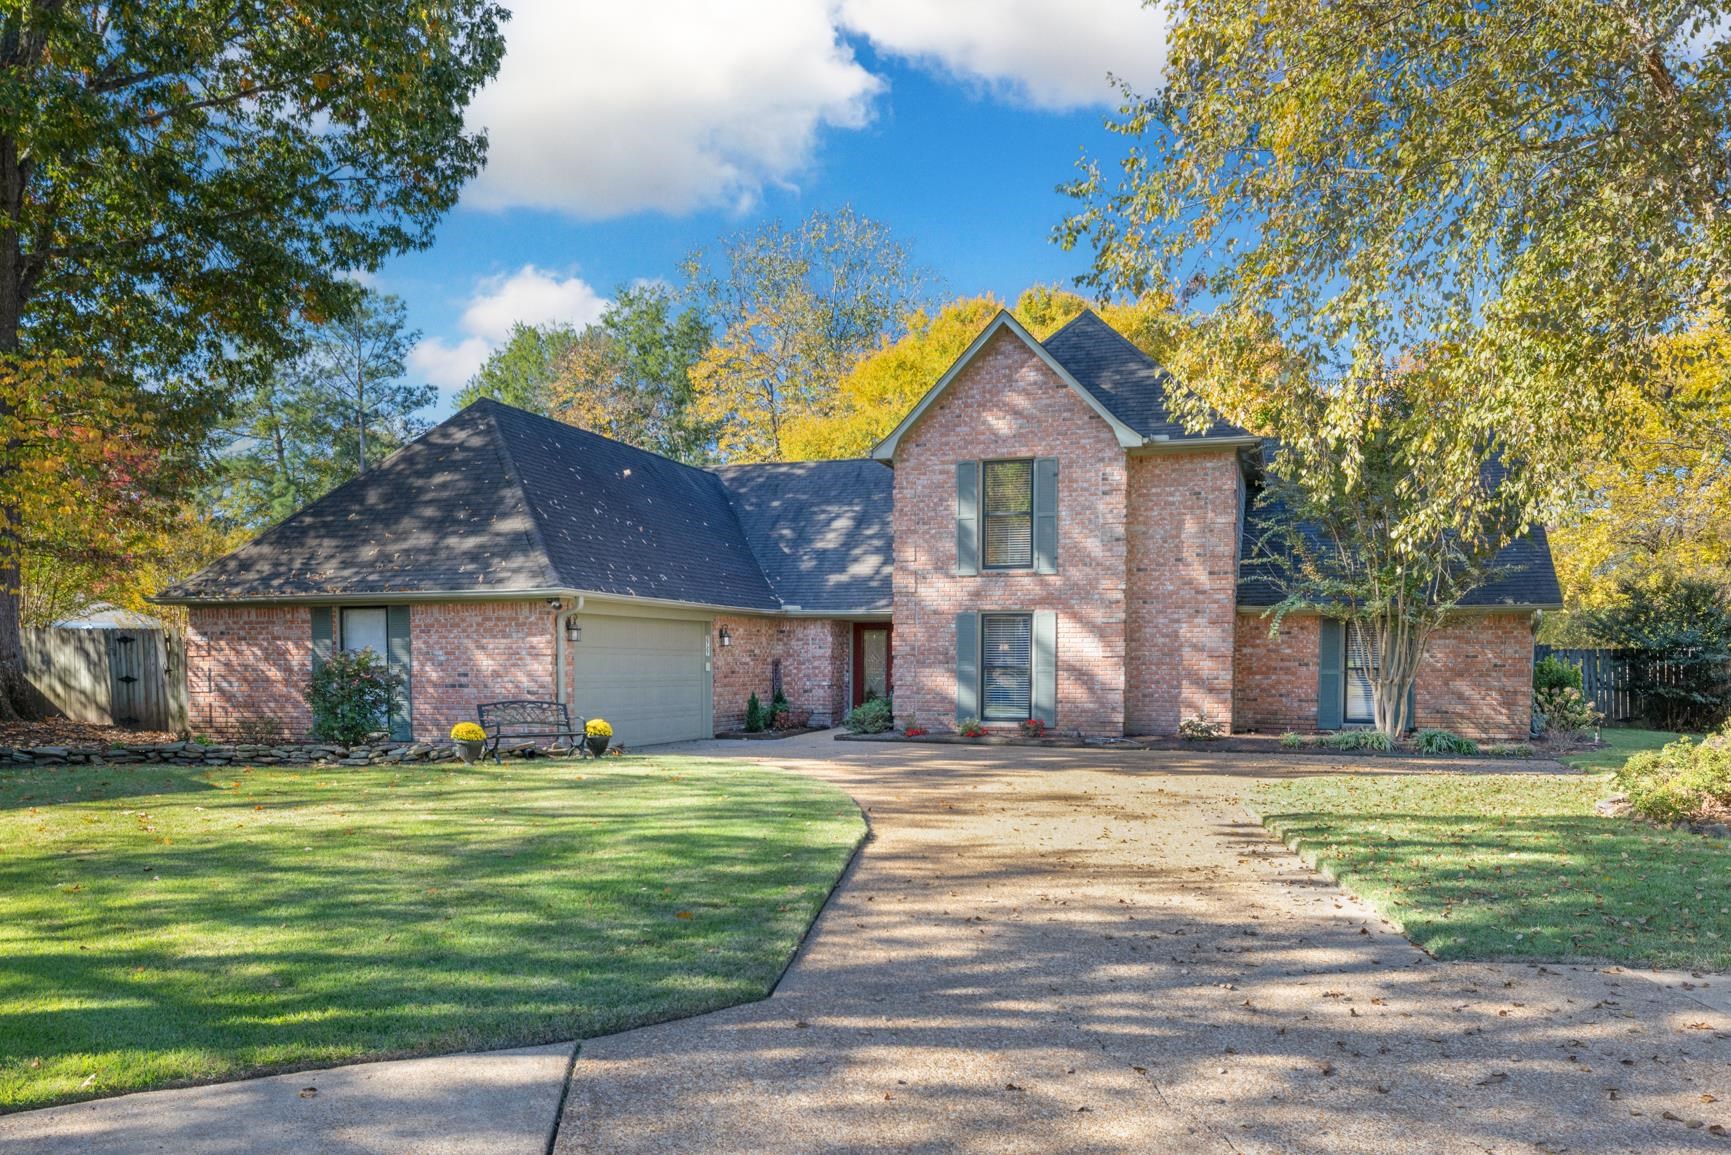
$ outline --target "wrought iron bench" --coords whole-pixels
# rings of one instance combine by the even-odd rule
[[[573,726],[566,704],[554,701],[515,700],[480,704],[478,708],[479,723],[488,737],[486,751],[491,753],[496,762],[501,762],[500,747],[504,740],[564,739],[581,758],[586,751],[583,735],[584,719],[579,719]]]

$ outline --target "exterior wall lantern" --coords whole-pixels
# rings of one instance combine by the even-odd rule
[[[580,620],[574,615],[566,619],[565,628],[565,635],[568,642],[573,643],[581,643],[582,631]]]
[[[726,626],[722,626],[719,630],[718,638],[720,646],[724,647],[729,647],[732,641],[730,633]]]

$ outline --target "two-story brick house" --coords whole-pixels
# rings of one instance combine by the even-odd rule
[[[630,744],[694,737],[736,726],[752,691],[767,701],[773,682],[819,721],[836,721],[868,695],[894,693],[897,716],[939,729],[971,716],[1006,726],[1031,717],[1087,735],[1169,733],[1197,714],[1246,730],[1327,729],[1367,718],[1365,655],[1333,620],[1289,615],[1276,639],[1262,616],[1275,595],[1240,572],[1247,501],[1262,462],[1259,440],[1225,424],[1192,435],[1167,416],[1163,371],[1091,313],[1041,343],[1002,313],[866,460],[696,469],[492,402],[469,407],[384,463],[162,596],[190,607],[189,670],[192,725],[216,734],[268,715],[295,732],[309,722],[298,690],[320,652],[370,646],[404,669],[410,692],[392,727],[400,737],[432,738],[488,700],[560,697],[585,716],[606,715]],[[1529,725],[1533,625],[1538,611],[1561,603],[1542,531],[1510,548],[1503,578],[1476,593],[1432,643],[1415,690],[1417,720],[1483,738],[1524,735]]]

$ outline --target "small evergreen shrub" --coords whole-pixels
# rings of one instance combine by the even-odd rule
[[[1569,688],[1583,690],[1583,675],[1579,667],[1553,655],[1548,655],[1535,663],[1533,682],[1535,691],[1542,691]]]
[[[1685,736],[1657,751],[1644,751],[1633,755],[1616,775],[1617,786],[1627,793],[1634,811],[1651,820],[1665,823],[1706,819],[1724,821],[1731,816],[1731,727],[1695,743]]]
[[[760,732],[765,728],[766,718],[764,709],[756,693],[754,691],[749,697],[745,713],[743,725],[745,732],[754,733]]]
[[[309,679],[305,694],[312,716],[312,731],[319,738],[344,745],[352,745],[387,727],[389,712],[403,685],[402,673],[368,649],[359,652],[339,651],[325,658]]]
[[[847,718],[846,724],[849,731],[856,734],[871,734],[884,732],[890,729],[894,722],[892,700],[885,698],[872,698],[852,709]]]
[[[1419,753],[1430,755],[1475,755],[1479,753],[1479,747],[1476,742],[1443,729],[1429,728],[1418,731],[1414,740],[1415,746]]]
[[[1189,740],[1207,741],[1217,739],[1224,734],[1224,725],[1208,718],[1199,712],[1196,716],[1180,721],[1179,737]]]
[[[1576,736],[1599,727],[1603,719],[1592,703],[1579,689],[1572,687],[1558,687],[1534,692],[1534,711],[1544,718],[1548,730],[1563,736]]]

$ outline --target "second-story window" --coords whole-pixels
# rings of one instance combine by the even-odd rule
[[[984,567],[988,569],[1006,569],[1029,568],[1033,567],[1033,462],[1025,459],[989,461],[983,462],[984,484]]]

